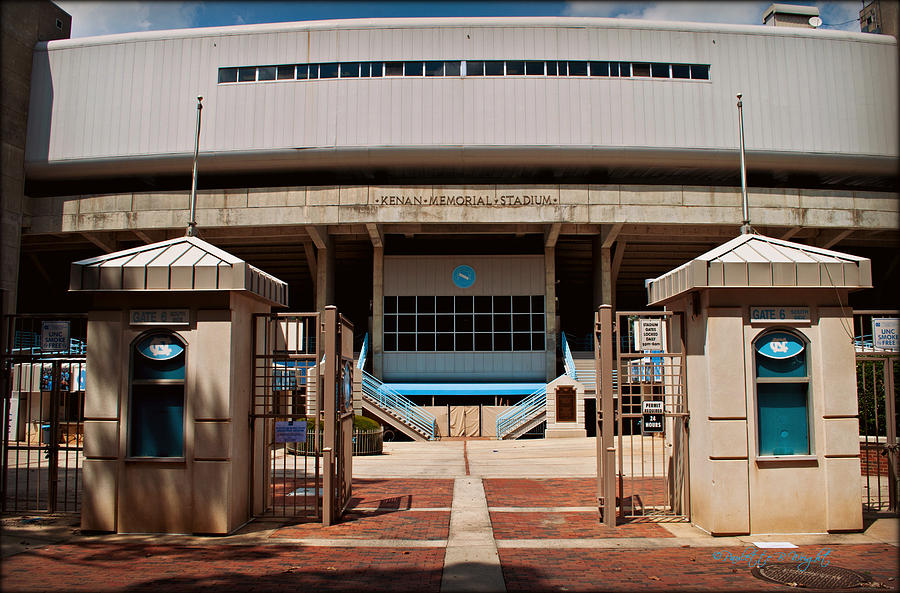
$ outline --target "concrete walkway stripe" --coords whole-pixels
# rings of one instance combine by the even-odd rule
[[[441,586],[441,593],[464,593],[487,592],[505,593],[506,589],[496,543],[494,538],[482,480],[478,478],[460,478],[455,480],[448,542],[445,555]]]
[[[293,544],[314,547],[347,547],[370,548],[441,548],[447,546],[447,540],[418,540],[396,539],[377,539],[343,538],[324,539],[310,538],[273,538],[268,544]]]
[[[570,507],[490,507],[487,509],[491,512],[510,512],[523,513],[540,512],[551,513],[574,512],[598,512],[597,507],[583,506],[574,506]]]
[[[375,511],[392,512],[449,512],[453,509],[450,507],[416,507],[400,509],[394,509],[382,507],[354,507],[348,510],[348,512],[364,511],[369,512]]]
[[[684,540],[669,538],[635,537],[631,538],[590,538],[556,539],[519,539],[497,540],[498,549],[520,548],[525,549],[575,549],[579,548],[592,549],[643,549],[685,547],[736,547],[748,545],[735,538],[727,537],[717,538],[711,541],[700,539],[692,540],[688,543]]]

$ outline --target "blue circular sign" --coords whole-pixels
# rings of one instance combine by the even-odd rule
[[[173,336],[169,334],[153,334],[146,337],[137,344],[136,348],[140,354],[149,359],[159,361],[168,360],[176,357],[182,353],[184,349],[180,342]]]
[[[757,351],[762,355],[774,359],[785,359],[790,358],[799,354],[804,350],[804,343],[799,337],[787,332],[770,332],[757,341],[756,346]]]
[[[470,265],[460,265],[455,268],[452,273],[452,280],[455,285],[460,288],[469,288],[474,284],[476,277],[475,271]]]

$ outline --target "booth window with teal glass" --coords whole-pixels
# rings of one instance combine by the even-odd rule
[[[141,336],[132,345],[130,425],[129,430],[129,458],[184,458],[184,416],[186,348],[184,342],[172,332],[156,331]]]
[[[781,330],[769,330],[757,338],[754,345],[758,439],[758,455],[762,457],[769,456],[807,456],[811,454],[809,427],[809,392],[808,345],[804,339],[792,332]]]

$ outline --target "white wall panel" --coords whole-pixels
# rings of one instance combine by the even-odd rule
[[[544,294],[543,255],[527,256],[384,256],[384,295],[479,295],[510,294],[529,295]],[[476,271],[476,283],[468,289],[462,289],[455,286],[451,279],[452,269],[461,264],[471,265]]]
[[[471,24],[422,27],[302,28],[221,33],[185,32],[183,37],[159,38],[147,35],[113,43],[70,40],[51,42],[36,52],[27,158],[34,162],[192,152],[196,94],[204,95],[203,151],[274,150],[297,147],[495,145],[616,146],[733,149],[737,141],[735,92],[744,92],[746,146],[751,150],[896,156],[898,143],[897,50],[874,36],[827,33],[685,31],[614,27],[599,19],[596,26],[487,26]],[[568,59],[710,63],[711,81],[574,78],[398,78],[275,82],[238,85],[216,85],[217,67],[312,61],[418,59]]]

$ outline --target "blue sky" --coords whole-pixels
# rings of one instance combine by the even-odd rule
[[[373,2],[351,1],[264,1],[254,2],[222,1],[100,1],[56,0],[57,4],[73,16],[72,37],[79,37],[139,31],[246,24],[346,18],[470,16],[587,16],[728,23],[735,24],[761,24],[761,15],[771,2],[742,1],[656,2],[617,2],[582,0],[560,1],[387,1]],[[858,13],[862,6],[862,1],[822,2],[805,1],[787,2],[782,3],[816,5],[825,24],[823,28],[859,31]]]

